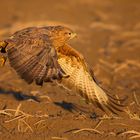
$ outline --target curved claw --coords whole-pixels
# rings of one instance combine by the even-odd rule
[[[6,48],[8,44],[8,43],[4,41],[1,41],[0,44],[0,52],[2,53],[6,53],[7,51],[6,52]]]
[[[7,50],[6,52],[6,48],[8,44],[8,43],[4,41],[1,41],[0,44],[0,51],[3,55],[1,56],[0,57],[0,65],[1,67],[4,66],[7,59],[7,58],[8,57],[3,54],[6,54]]]

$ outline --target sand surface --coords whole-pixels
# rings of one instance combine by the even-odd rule
[[[78,96],[72,95],[74,94],[52,84],[46,84],[42,87],[38,87],[34,85],[28,85],[18,77],[14,71],[9,66],[8,61],[4,67],[0,67],[0,140],[127,140],[130,138],[134,138],[140,140],[140,1],[138,0],[57,0],[2,0],[0,6],[0,40],[4,39],[14,32],[25,27],[31,26],[64,25],[70,27],[78,34],[78,38],[71,41],[70,44],[84,55],[88,63],[94,69],[95,75],[101,86],[110,92],[111,94],[121,98],[127,97],[128,106],[125,112],[118,114],[120,115],[107,116],[97,108],[87,104]],[[40,96],[41,99],[39,103],[33,95]]]

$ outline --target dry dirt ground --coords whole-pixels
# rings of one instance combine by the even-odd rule
[[[140,1],[138,0],[66,0],[16,0],[1,0],[0,9],[0,39],[6,38],[12,33],[17,30],[29,26],[58,25],[64,25],[69,27],[76,31],[78,35],[78,38],[73,40],[70,44],[84,55],[89,64],[93,67],[96,76],[101,86],[107,90],[113,95],[119,98],[123,98],[127,97],[128,106],[123,113],[119,113],[118,115],[111,115],[107,116],[98,109],[93,107],[92,105],[88,105],[78,96],[61,88],[49,84],[45,84],[44,87],[38,87],[34,85],[28,85],[18,77],[15,73],[9,66],[8,61],[5,67],[0,67],[0,140],[72,140],[122,140],[135,139],[140,140]],[[36,97],[40,95],[40,103]]]

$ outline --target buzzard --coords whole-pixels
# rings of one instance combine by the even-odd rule
[[[45,27],[32,27],[26,28],[16,32],[10,37],[0,43],[1,53],[6,53],[9,60],[11,66],[17,73],[20,77],[30,84],[34,82],[38,85],[43,85],[44,82],[52,82],[56,81],[56,83],[61,84],[68,89],[72,90],[83,97],[86,101],[93,104],[101,109],[105,112],[112,111],[110,112],[115,113],[122,110],[123,105],[117,103],[117,99],[106,93],[103,90],[97,83],[94,77],[93,71],[86,62],[82,54],[81,54],[69,45],[68,46],[68,41],[75,37],[77,35],[72,30],[66,27],[60,26],[47,26]],[[7,57],[3,57],[3,63],[5,63]]]

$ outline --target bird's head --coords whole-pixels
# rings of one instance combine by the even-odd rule
[[[50,35],[49,35],[51,39],[53,42],[54,44],[55,42],[55,46],[59,46],[63,45],[69,41],[70,40],[77,36],[75,32],[74,32],[70,29],[66,27],[62,26],[50,26],[49,32],[50,30]]]

